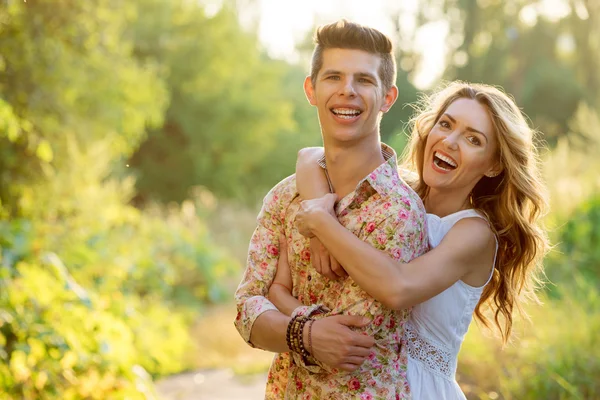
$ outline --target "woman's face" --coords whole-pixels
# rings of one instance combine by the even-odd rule
[[[467,195],[484,175],[499,172],[497,159],[498,149],[498,141],[487,108],[474,99],[461,98],[452,102],[433,127],[428,135],[424,154],[423,179],[430,188],[436,190],[459,190]]]

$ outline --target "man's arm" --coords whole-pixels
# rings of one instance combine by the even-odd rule
[[[287,205],[291,198],[279,190],[280,184],[267,195],[258,219],[259,224],[254,233],[250,243],[247,267],[243,278],[235,294],[238,312],[235,325],[244,340],[252,346],[275,352],[289,352],[286,342],[286,331],[291,318],[279,312],[273,304],[265,297],[275,276],[280,251],[279,244],[279,237],[283,232],[283,204]],[[349,327],[363,327],[371,322],[360,316],[337,315],[318,319],[312,328],[312,340],[313,356],[321,362],[340,369],[351,371],[356,369],[369,354],[371,348],[374,344],[373,338],[355,332]],[[320,306],[299,306],[292,314],[309,314]],[[308,331],[305,325],[304,342],[308,342]],[[296,361],[302,365],[302,361],[296,356]]]
[[[279,236],[283,235],[282,210],[283,201],[291,201],[283,189],[290,183],[285,180],[271,190],[264,200],[262,209],[258,217],[258,225],[253,234],[250,242],[246,270],[242,280],[235,294],[235,298],[238,313],[235,321],[235,325],[243,339],[252,346],[275,352],[289,352],[285,339],[287,326],[291,318],[279,312],[275,306],[265,297],[274,278],[279,254]]]

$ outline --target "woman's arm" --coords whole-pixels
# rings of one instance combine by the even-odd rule
[[[285,237],[280,237],[280,249],[276,275],[269,289],[268,296],[269,300],[275,305],[280,312],[290,317],[295,308],[304,305],[292,295],[292,290],[293,284],[287,254],[287,245]]]
[[[317,163],[324,155],[324,149],[321,147],[302,148],[298,153],[296,168],[296,183],[298,192],[303,199],[312,199],[321,197],[331,191],[325,170]],[[346,277],[347,273],[340,264],[327,250],[322,244],[319,239],[311,236],[310,243],[311,261],[314,269],[319,273],[333,280]],[[335,215],[333,205],[329,211],[333,217]]]
[[[341,262],[348,273],[360,287],[387,307],[394,309],[403,309],[420,303],[440,293],[470,272],[480,268],[489,268],[493,261],[495,242],[493,234],[484,220],[477,218],[470,218],[458,221],[439,245],[429,252],[407,263],[400,263],[392,258],[386,253],[376,249],[369,244],[361,240],[341,225],[326,210],[334,200],[334,195],[327,195],[323,198],[302,202],[303,211],[298,214],[296,221],[300,228],[309,230],[317,236],[333,256]]]
[[[318,161],[324,156],[324,149],[321,147],[310,147],[299,150],[296,165],[296,183],[298,192],[303,199],[311,199],[320,197],[330,192],[329,184],[323,168],[318,165]]]

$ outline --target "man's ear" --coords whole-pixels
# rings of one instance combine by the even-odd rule
[[[385,99],[384,103],[380,109],[380,111],[384,112],[385,114],[390,109],[397,99],[398,95],[398,90],[397,86],[393,85],[387,92],[385,95]]]
[[[304,85],[304,89],[306,97],[308,101],[311,105],[316,106],[315,90],[310,76],[305,77]]]

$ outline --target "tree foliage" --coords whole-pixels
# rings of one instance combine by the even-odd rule
[[[240,27],[236,14],[225,6],[215,16],[207,17],[202,8],[182,2],[149,1],[149,9],[162,8],[161,12],[152,12],[153,17],[141,19],[130,29],[137,57],[160,65],[165,72],[170,101],[163,126],[150,131],[148,139],[131,159],[140,172],[138,187],[141,196],[153,196],[164,201],[180,201],[189,196],[189,187],[198,185],[203,186],[220,196],[243,198],[258,185],[263,189],[267,184],[254,174],[263,166],[269,164],[268,156],[274,153],[292,134],[296,134],[293,105],[298,93],[281,90],[286,84],[287,67],[285,63],[270,60],[259,51],[256,37]],[[246,180],[247,176],[254,176],[253,181]]]

